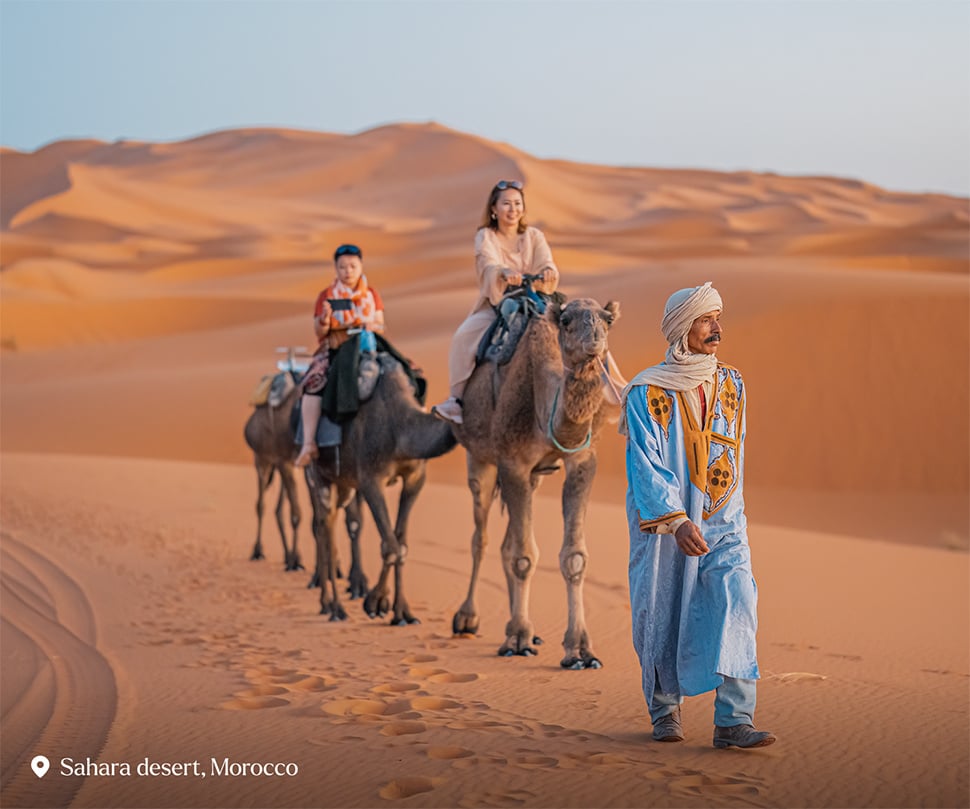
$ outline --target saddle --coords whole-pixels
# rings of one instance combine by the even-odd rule
[[[331,358],[326,384],[322,392],[322,408],[324,415],[337,424],[345,423],[355,416],[361,404],[371,397],[384,370],[399,363],[409,379],[417,401],[423,405],[426,393],[427,383],[421,373],[382,336],[376,334],[376,351],[359,351],[359,335],[355,335],[341,346]]]
[[[257,384],[251,393],[249,404],[254,407],[258,407],[267,405],[272,408],[278,408],[300,382],[303,376],[295,372],[287,371],[264,375]]]
[[[504,365],[510,361],[523,334],[532,318],[544,314],[549,303],[555,301],[562,303],[566,297],[558,292],[548,295],[529,288],[523,287],[506,294],[500,304],[495,308],[496,318],[482,337],[476,353],[476,364],[487,362],[494,362],[498,365]]]

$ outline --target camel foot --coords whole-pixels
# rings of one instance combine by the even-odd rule
[[[288,572],[300,570],[306,570],[302,562],[299,558],[288,560],[285,566],[285,572]]]
[[[542,644],[542,639],[535,635],[530,622],[520,622],[510,621],[506,628],[506,639],[500,648],[498,654],[502,656],[518,655],[523,656],[532,656],[537,655],[539,650],[534,647]]]
[[[393,626],[401,626],[416,625],[421,623],[420,619],[410,615],[406,615],[391,620],[390,625]]]
[[[250,558],[251,561],[255,561],[264,559],[265,557],[261,548],[257,546],[254,549]]]
[[[318,573],[314,573],[307,585],[307,589],[314,589],[320,587],[320,579]]]
[[[390,602],[386,595],[382,595],[372,590],[364,600],[363,608],[365,612],[370,618],[381,617],[387,615],[390,610]]]
[[[515,649],[504,646],[497,651],[499,656],[507,657],[516,656],[537,656],[539,651],[529,646],[526,646],[517,651]]]
[[[473,636],[478,634],[480,621],[478,614],[473,612],[467,612],[459,611],[454,615],[452,625],[453,635]]]
[[[567,656],[560,662],[561,668],[569,670],[599,669],[604,666],[601,661],[594,656],[581,657],[571,656]]]
[[[334,622],[338,621],[342,622],[347,620],[348,616],[341,604],[336,603],[331,611],[330,621]]]
[[[367,597],[368,589],[368,582],[366,577],[361,573],[356,573],[352,571],[349,578],[346,592],[351,600]]]

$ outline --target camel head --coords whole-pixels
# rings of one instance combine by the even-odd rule
[[[564,363],[568,367],[577,368],[595,359],[605,362],[608,345],[607,332],[619,316],[620,307],[618,302],[609,301],[604,308],[597,301],[587,298],[570,300],[563,308],[554,303],[549,306],[549,317],[557,325],[559,332],[559,341]]]

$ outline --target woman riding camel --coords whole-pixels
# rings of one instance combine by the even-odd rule
[[[439,417],[457,424],[462,424],[462,396],[465,386],[475,367],[478,345],[495,317],[495,310],[508,288],[521,286],[524,275],[542,275],[532,286],[537,292],[551,294],[557,290],[560,276],[547,241],[540,229],[527,225],[523,184],[518,181],[501,180],[491,189],[485,209],[483,222],[478,229],[475,238],[475,265],[479,288],[479,295],[471,311],[453,336],[449,356],[449,398],[431,409]],[[619,393],[626,383],[610,357],[609,362],[608,395],[619,404]]]

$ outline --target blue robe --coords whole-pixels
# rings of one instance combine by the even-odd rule
[[[641,662],[643,690],[648,704],[654,692],[683,696],[700,694],[718,688],[725,676],[748,679],[759,678],[756,656],[757,591],[751,568],[742,493],[745,426],[745,391],[740,371],[719,363],[705,425],[699,425],[681,393],[646,384],[632,388],[626,400],[627,448],[627,512],[630,535],[629,578],[634,646]],[[651,529],[685,515],[699,527],[711,551],[699,557],[684,556],[672,535],[651,533]]]

